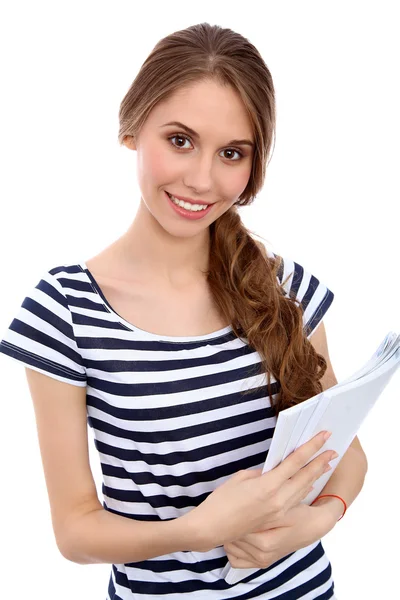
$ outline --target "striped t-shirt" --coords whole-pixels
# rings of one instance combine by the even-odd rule
[[[265,376],[257,366],[261,361],[260,356],[244,339],[235,336],[230,325],[215,332],[199,336],[169,336],[146,332],[122,318],[111,306],[83,262],[55,267],[46,272],[22,304],[0,343],[0,351],[28,367],[61,381],[86,388],[87,418],[99,456],[103,478],[102,499],[104,509],[139,521],[155,521],[178,518],[203,502],[212,491],[239,470],[262,468],[268,452],[276,421],[270,402]],[[331,566],[320,540],[233,584],[227,583],[221,574],[228,561],[223,545],[206,552],[181,551],[137,562],[111,565],[107,600],[147,600],[185,598],[196,600],[248,599],[255,598],[282,600],[327,600],[334,596]],[[334,295],[322,282],[291,259],[285,257],[278,276],[279,284],[286,280],[284,288],[286,295],[291,289],[304,308],[304,334],[310,337],[333,301]],[[273,398],[279,390],[279,383],[271,376]]]

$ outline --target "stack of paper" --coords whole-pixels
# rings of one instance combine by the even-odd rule
[[[323,430],[331,431],[332,435],[326,443],[310,460],[312,460],[327,449],[334,450],[340,455],[330,463],[332,469],[320,477],[314,484],[314,489],[302,502],[309,505],[321,492],[356,435],[360,426],[397,369],[400,364],[400,335],[390,331],[368,362],[358,371],[344,381],[301,403],[280,412],[278,416],[275,430],[263,469],[264,473],[276,467],[292,452]],[[223,571],[222,575],[228,583],[233,584],[256,572],[257,568],[244,569],[232,568],[229,561]]]

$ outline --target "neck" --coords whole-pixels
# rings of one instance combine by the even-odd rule
[[[141,273],[147,278],[173,286],[180,286],[206,280],[203,272],[208,269],[209,259],[210,233],[208,228],[196,236],[186,237],[173,236],[163,228],[141,201],[140,205],[133,222],[127,231],[117,242],[120,260],[129,269],[135,269],[135,273]]]

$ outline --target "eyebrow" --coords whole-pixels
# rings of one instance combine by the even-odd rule
[[[189,127],[178,121],[172,121],[174,122],[169,122],[159,127],[161,128],[168,126],[175,126],[185,130],[194,138],[199,139],[200,137],[198,133]],[[226,144],[229,145],[248,145],[254,148],[254,143],[247,139],[242,140],[232,140]]]

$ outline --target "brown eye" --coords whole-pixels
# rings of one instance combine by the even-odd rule
[[[168,141],[177,149],[189,149],[181,145],[180,142],[191,141],[189,137],[185,135],[181,134],[175,134],[168,137]],[[224,158],[228,159],[229,162],[236,162],[240,160],[244,156],[242,152],[234,148],[228,148],[224,150],[223,149],[222,153],[229,153],[229,156],[225,156]],[[177,144],[171,140],[178,140],[181,141]],[[235,152],[238,156],[238,158],[232,158],[235,154]]]
[[[178,148],[183,148],[185,147],[179,144],[177,146],[174,141],[172,144],[172,142],[173,138],[174,139],[182,141],[186,141],[186,140],[190,141],[190,140],[187,136],[179,135],[173,135],[168,138],[169,141],[171,141],[172,145]]]
[[[231,148],[233,149],[227,149],[222,152],[232,153],[231,154],[231,156],[226,157],[229,158],[231,161],[232,155],[233,152],[234,154],[235,152],[240,155],[239,156],[241,159],[243,156],[243,154],[239,151],[235,149]],[[235,162],[233,161],[238,160],[240,159],[235,159],[231,162]]]

